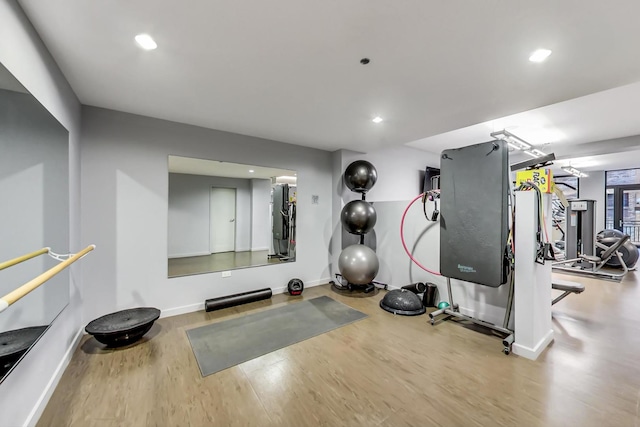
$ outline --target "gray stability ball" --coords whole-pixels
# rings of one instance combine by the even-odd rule
[[[346,247],[341,253],[338,262],[338,267],[341,274],[350,284],[362,285],[371,283],[376,276],[379,270],[379,261],[375,252],[368,247],[362,244],[356,244]]]
[[[341,212],[341,222],[345,230],[352,234],[362,235],[367,233],[372,230],[376,223],[377,219],[377,215],[375,210],[371,204],[362,200],[353,200],[344,206]]]
[[[361,193],[365,193],[373,187],[377,180],[377,170],[370,162],[363,160],[357,160],[348,165],[344,174],[344,181],[346,186],[352,191]]]

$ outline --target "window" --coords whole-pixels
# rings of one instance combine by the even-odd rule
[[[625,169],[627,170],[606,171],[606,228],[610,229],[615,228],[631,236],[632,241],[636,242],[640,241],[640,169]]]

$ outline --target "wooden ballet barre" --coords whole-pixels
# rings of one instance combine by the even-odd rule
[[[46,247],[39,250],[26,254],[4,262],[0,263],[0,270],[2,270],[15,265],[23,262],[30,259],[49,252],[51,248]]]
[[[47,281],[70,265],[84,256],[89,252],[95,249],[95,245],[90,245],[45,272],[11,292],[0,298],[0,312],[4,311],[11,305]]]

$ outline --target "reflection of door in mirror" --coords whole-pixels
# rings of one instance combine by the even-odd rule
[[[172,277],[283,263],[295,261],[295,232],[296,172],[291,170],[173,156],[169,156],[168,162],[169,178],[168,207],[168,276]],[[277,209],[272,210],[274,193],[278,193]],[[274,229],[279,233],[274,239]]]
[[[232,188],[225,188],[211,187],[210,210],[211,219],[210,252],[213,253],[230,252],[235,251],[236,217],[236,189]]]

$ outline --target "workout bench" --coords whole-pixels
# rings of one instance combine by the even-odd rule
[[[557,279],[552,280],[552,289],[562,291],[564,292],[552,301],[552,306],[570,294],[574,293],[578,294],[582,293],[585,289],[584,285],[574,282],[563,280]]]

